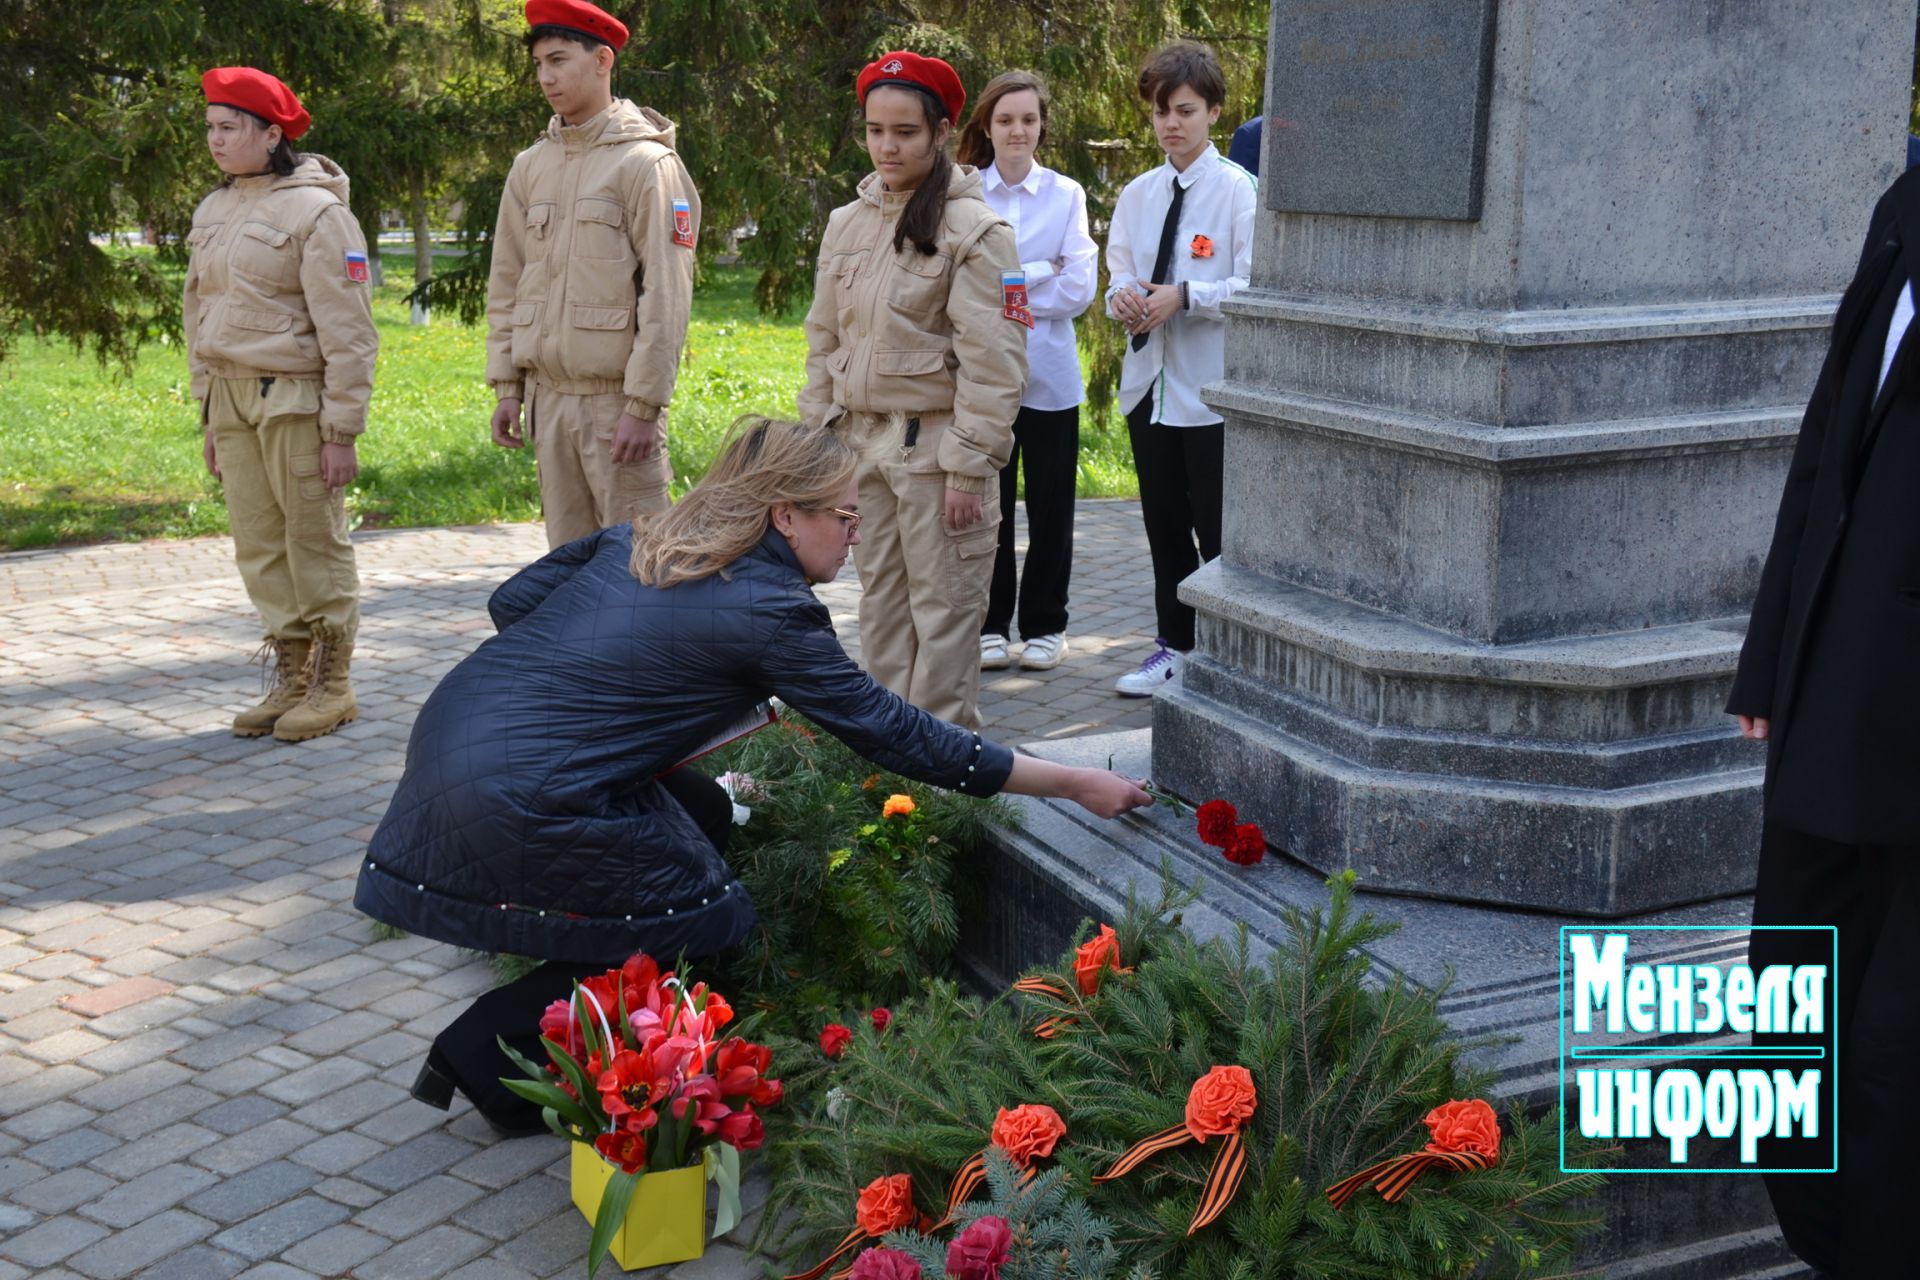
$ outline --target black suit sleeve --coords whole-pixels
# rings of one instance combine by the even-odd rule
[[[1849,362],[1853,343],[1846,339],[1857,330],[1862,311],[1871,307],[1882,283],[1883,271],[1868,268],[1895,221],[1895,191],[1889,190],[1876,205],[1854,277],[1837,310],[1832,339],[1803,420],[1781,498],[1773,537],[1760,581],[1727,708],[1728,714],[1769,717],[1772,713],[1781,650],[1788,617],[1791,589],[1808,511],[1824,447],[1829,418]],[[1854,341],[1872,341],[1875,335],[1858,334]]]
[[[495,590],[489,599],[488,610],[497,631],[503,631],[532,613],[555,590],[566,583],[580,567],[593,559],[607,530],[601,530],[550,551],[546,556],[521,570]]]
[[[760,652],[757,676],[781,699],[821,725],[863,757],[904,776],[973,795],[992,795],[1003,787],[1012,769],[1012,750],[916,708],[870,678],[851,661],[832,632],[830,614],[816,602],[789,612]]]

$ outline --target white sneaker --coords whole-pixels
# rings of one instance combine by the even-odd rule
[[[1008,640],[1004,635],[987,633],[980,636],[981,670],[1005,670],[1011,665],[1011,659]]]
[[[1148,697],[1178,675],[1184,667],[1185,655],[1166,647],[1163,641],[1156,641],[1159,647],[1134,671],[1121,676],[1116,682],[1115,688],[1120,695],[1131,697]]]
[[[1057,667],[1062,660],[1067,647],[1067,638],[1062,632],[1034,638],[1025,642],[1019,660],[1021,668],[1029,670],[1048,670]]]

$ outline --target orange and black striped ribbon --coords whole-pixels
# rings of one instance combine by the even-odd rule
[[[1242,1135],[1237,1130],[1227,1135],[1213,1163],[1187,1234],[1191,1235],[1215,1220],[1230,1204],[1244,1178],[1248,1162]],[[1095,1177],[1092,1181],[1097,1184],[1116,1179],[1136,1168],[1154,1155],[1197,1140],[1183,1123],[1141,1140],[1126,1151],[1106,1173]]]
[[[1126,1151],[1107,1172],[1091,1179],[1096,1184],[1116,1179],[1131,1171],[1154,1154],[1171,1149],[1192,1140],[1192,1135],[1185,1125],[1180,1124],[1141,1140]]]
[[[1228,1135],[1212,1166],[1187,1234],[1191,1236],[1214,1220],[1228,1207],[1242,1182],[1247,1166],[1247,1156],[1240,1131],[1236,1130]]]
[[[1038,977],[1027,977],[1013,983],[1013,990],[1026,994],[1045,996],[1066,1004],[1072,1003],[1072,994],[1065,988]],[[1034,1034],[1039,1039],[1052,1039],[1064,1028],[1074,1025],[1075,1018],[1061,1016],[1048,1016],[1035,1027]]]
[[[820,1280],[839,1260],[868,1235],[862,1228],[856,1226],[822,1262],[807,1271],[786,1276],[784,1280]]]
[[[948,1204],[944,1216],[934,1229],[943,1228],[954,1220],[961,1205],[965,1203],[985,1180],[986,1176],[985,1152],[983,1151],[966,1160],[956,1173],[950,1185]]]
[[[941,1221],[930,1226],[923,1224],[922,1234],[930,1234],[952,1224],[956,1219],[960,1208],[986,1180],[986,1151],[983,1150],[967,1160],[956,1173],[950,1185],[948,1206]],[[1020,1180],[1023,1184],[1033,1179],[1035,1171],[1029,1167],[1021,1170]]]
[[[1391,1203],[1400,1198],[1417,1179],[1430,1169],[1443,1167],[1465,1172],[1484,1170],[1492,1166],[1494,1160],[1478,1152],[1436,1152],[1422,1151],[1388,1158],[1335,1184],[1326,1191],[1335,1209],[1339,1209],[1365,1185],[1372,1183],[1385,1201]]]
[[[1071,993],[1066,989],[1037,977],[1021,978],[1013,984],[1013,990],[1028,994],[1049,996],[1064,1003],[1071,1000]]]

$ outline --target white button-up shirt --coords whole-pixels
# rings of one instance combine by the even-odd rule
[[[1249,285],[1258,182],[1251,173],[1221,156],[1211,144],[1180,174],[1167,162],[1131,181],[1120,195],[1111,221],[1107,253],[1110,286],[1106,296],[1110,316],[1114,294],[1150,280],[1176,177],[1185,190],[1167,283],[1187,283],[1188,307],[1151,332],[1143,348],[1126,350],[1122,373],[1120,407],[1129,412],[1150,394],[1155,398],[1151,420],[1171,427],[1211,425],[1223,420],[1198,398],[1200,387],[1225,376],[1225,319],[1219,304]]]
[[[1913,285],[1910,281],[1898,296],[1884,345],[1876,394],[1883,389],[1899,347],[1916,314]]]
[[[987,204],[1014,228],[1034,325],[1028,337],[1029,379],[1021,406],[1038,410],[1060,410],[1078,406],[1085,398],[1072,321],[1089,308],[1097,291],[1097,244],[1090,237],[1084,190],[1077,182],[1036,163],[1021,183],[1008,184],[993,164],[980,171]]]

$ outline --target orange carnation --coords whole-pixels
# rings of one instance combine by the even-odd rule
[[[1450,1101],[1432,1110],[1424,1119],[1432,1133],[1432,1138],[1425,1150],[1438,1153],[1476,1152],[1496,1161],[1499,1155],[1500,1133],[1496,1113],[1484,1099]]]
[[[1074,974],[1081,993],[1086,996],[1092,996],[1097,992],[1106,970],[1121,971],[1119,944],[1114,930],[1110,925],[1102,924],[1099,933],[1078,948],[1074,963]]]
[[[888,818],[911,815],[915,810],[915,803],[910,795],[904,794],[891,794],[884,804],[882,814],[883,818]]]
[[[914,1224],[916,1217],[911,1176],[905,1173],[877,1178],[861,1190],[856,1207],[856,1223],[867,1235],[877,1238]]]
[[[1208,1136],[1223,1136],[1238,1131],[1253,1115],[1257,1100],[1256,1091],[1249,1071],[1242,1066],[1213,1066],[1192,1086],[1185,1110],[1185,1125],[1195,1139],[1204,1142]]]
[[[991,1132],[991,1144],[1002,1149],[1014,1163],[1025,1168],[1035,1159],[1050,1156],[1059,1140],[1068,1131],[1065,1123],[1052,1107],[1042,1104],[1024,1104],[1011,1110],[1003,1108],[999,1110]]]

